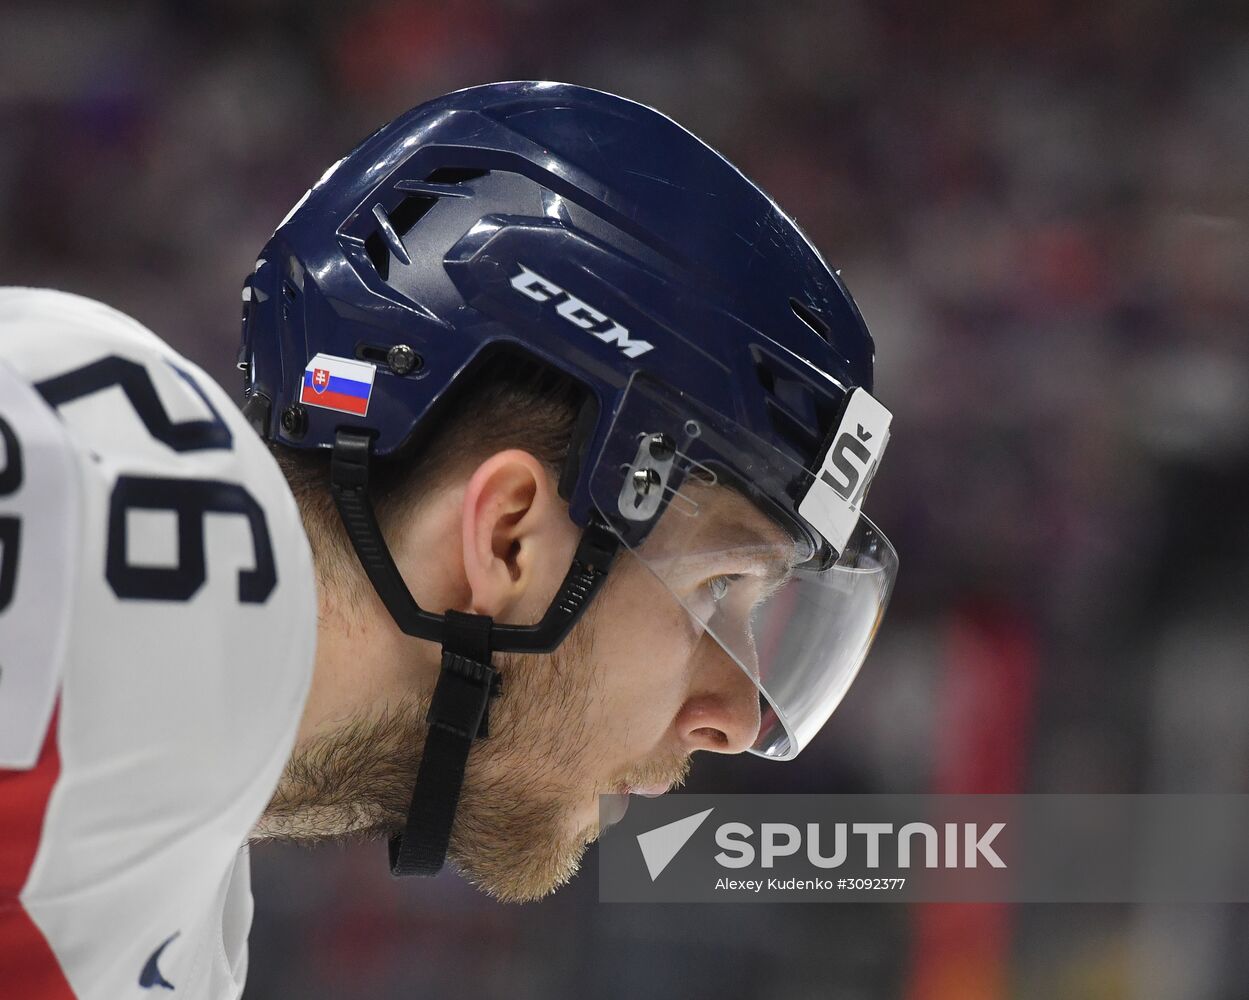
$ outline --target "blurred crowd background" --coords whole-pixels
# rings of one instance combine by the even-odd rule
[[[749,758],[700,760],[690,787],[698,791],[1249,792],[1249,5],[1158,0],[907,2],[458,0],[401,3],[250,0],[69,4],[0,4],[0,283],[56,286],[97,297],[134,315],[233,389],[241,281],[277,221],[325,167],[381,122],[439,92],[497,79],[552,78],[610,89],[661,108],[721,149],[794,214],[856,294],[878,341],[877,395],[896,412],[893,444],[868,506],[902,554],[902,576],[886,626],[862,676],[817,743],[791,766]],[[257,908],[247,1000],[473,996],[513,998],[687,996],[774,999],[1249,998],[1249,906],[600,906],[593,852],[576,883],[540,905],[501,908],[448,873],[431,883],[390,880],[380,846],[310,851],[265,846],[253,852]]]

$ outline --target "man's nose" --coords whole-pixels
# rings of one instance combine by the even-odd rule
[[[676,718],[678,734],[688,751],[703,750],[729,754],[740,753],[754,745],[761,724],[758,688],[732,657],[708,634],[704,634],[695,649],[690,692]]]

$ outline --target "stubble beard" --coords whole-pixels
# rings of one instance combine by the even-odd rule
[[[598,761],[591,760],[586,721],[593,698],[593,617],[591,608],[557,650],[549,654],[496,654],[494,660],[503,677],[503,693],[490,706],[491,737],[474,745],[450,841],[449,860],[473,884],[504,901],[530,901],[548,894],[572,879],[588,846],[598,836],[598,823],[578,827],[572,816],[588,792],[610,792],[616,789],[587,787]],[[403,830],[426,735],[429,697],[386,707],[379,716],[353,719],[293,755],[252,838],[305,843],[375,841]]]

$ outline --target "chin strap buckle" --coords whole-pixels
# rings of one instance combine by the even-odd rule
[[[440,675],[426,719],[431,728],[439,728],[462,740],[489,737],[489,703],[501,691],[501,676],[492,666],[450,651],[444,648]]]

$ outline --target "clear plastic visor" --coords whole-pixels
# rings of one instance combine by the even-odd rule
[[[668,503],[643,543],[631,547],[620,531],[625,547],[688,614],[697,637],[712,639],[752,682],[760,697],[752,697],[758,728],[751,751],[773,759],[792,759],[810,742],[845,695],[863,663],[885,612],[897,570],[897,556],[887,538],[864,516],[835,560],[818,568],[808,542],[795,540],[793,533],[704,464],[688,461],[678,441],[673,463],[689,472],[676,490],[661,484]],[[613,469],[622,486],[612,510],[600,510],[609,524],[620,525],[636,469]],[[803,472],[789,457],[774,452],[765,458],[771,472],[786,462],[798,476]],[[738,441],[756,449],[769,447],[742,434]],[[683,426],[696,431],[707,425],[691,416]]]

